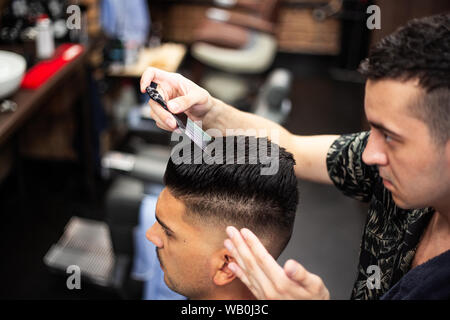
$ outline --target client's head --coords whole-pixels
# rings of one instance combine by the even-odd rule
[[[236,145],[244,141],[245,153],[236,152],[237,148],[233,148],[233,154],[223,152],[223,162],[210,164],[193,160],[203,153],[194,152],[195,146],[191,145],[192,151],[189,156],[191,164],[175,164],[171,157],[168,163],[164,177],[165,188],[159,196],[156,208],[157,221],[147,232],[147,238],[155,244],[166,284],[173,290],[191,299],[243,299],[252,297],[243,283],[229,270],[228,265],[234,259],[222,243],[227,238],[225,230],[228,225],[252,230],[259,238],[274,258],[278,257],[287,244],[291,236],[298,199],[297,182],[294,172],[294,160],[292,154],[274,144],[266,138],[246,137],[241,136],[221,138],[224,143]],[[279,166],[277,172],[271,175],[261,175],[261,169],[264,165],[257,156],[255,162],[251,155],[258,155],[261,149],[273,153],[276,149]]]

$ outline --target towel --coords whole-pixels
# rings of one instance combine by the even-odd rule
[[[53,57],[47,60],[41,61],[29,69],[26,73],[22,81],[21,86],[22,88],[31,89],[37,89],[51,78],[67,64],[71,61],[77,57],[83,52],[84,48],[82,45],[76,44],[64,43],[59,46],[55,51]]]

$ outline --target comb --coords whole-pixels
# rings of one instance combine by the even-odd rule
[[[166,111],[170,112],[175,119],[178,127],[180,131],[184,134],[206,153],[206,146],[214,139],[210,136],[190,119],[189,119],[185,113],[175,114],[171,113],[168,108],[167,104],[157,90],[157,85],[155,82],[151,82],[150,86],[146,87],[146,91],[150,98],[162,106]]]

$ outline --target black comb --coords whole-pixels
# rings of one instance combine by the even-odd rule
[[[175,119],[178,127],[182,133],[183,133],[187,136],[198,146],[205,152],[208,144],[214,139],[210,136],[191,120],[187,117],[186,113],[174,114],[168,109],[167,104],[157,90],[157,85],[155,82],[151,82],[150,86],[146,87],[146,91],[150,98],[162,106],[166,111],[170,112]]]

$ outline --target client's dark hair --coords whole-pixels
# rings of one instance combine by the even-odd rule
[[[371,80],[390,79],[405,81],[413,79],[418,79],[420,85],[426,92],[411,109],[416,116],[427,124],[435,140],[440,143],[446,143],[450,137],[450,75],[450,13],[412,20],[405,26],[400,28],[379,42],[370,50],[368,58],[362,61],[359,68],[360,72]]]
[[[198,162],[196,158],[205,155],[197,148],[192,142],[190,145],[191,151],[188,157],[191,164],[175,164],[171,157],[168,163],[164,177],[164,182],[174,197],[182,201],[187,209],[186,215],[198,221],[224,227],[231,224],[239,228],[246,227],[253,231],[268,248],[272,255],[277,257],[288,243],[292,232],[298,199],[297,181],[294,171],[295,161],[291,153],[273,143],[268,138],[259,138],[248,136],[229,136],[221,138],[216,138],[216,142],[232,145],[234,152],[227,153],[230,149],[223,148],[223,164],[216,163],[208,164],[202,161]],[[278,170],[272,175],[262,175],[261,170],[268,165],[263,163],[259,156],[256,160],[251,157],[261,151],[261,145],[268,156],[275,156],[278,163]],[[238,144],[245,147],[245,152],[238,152]]]

